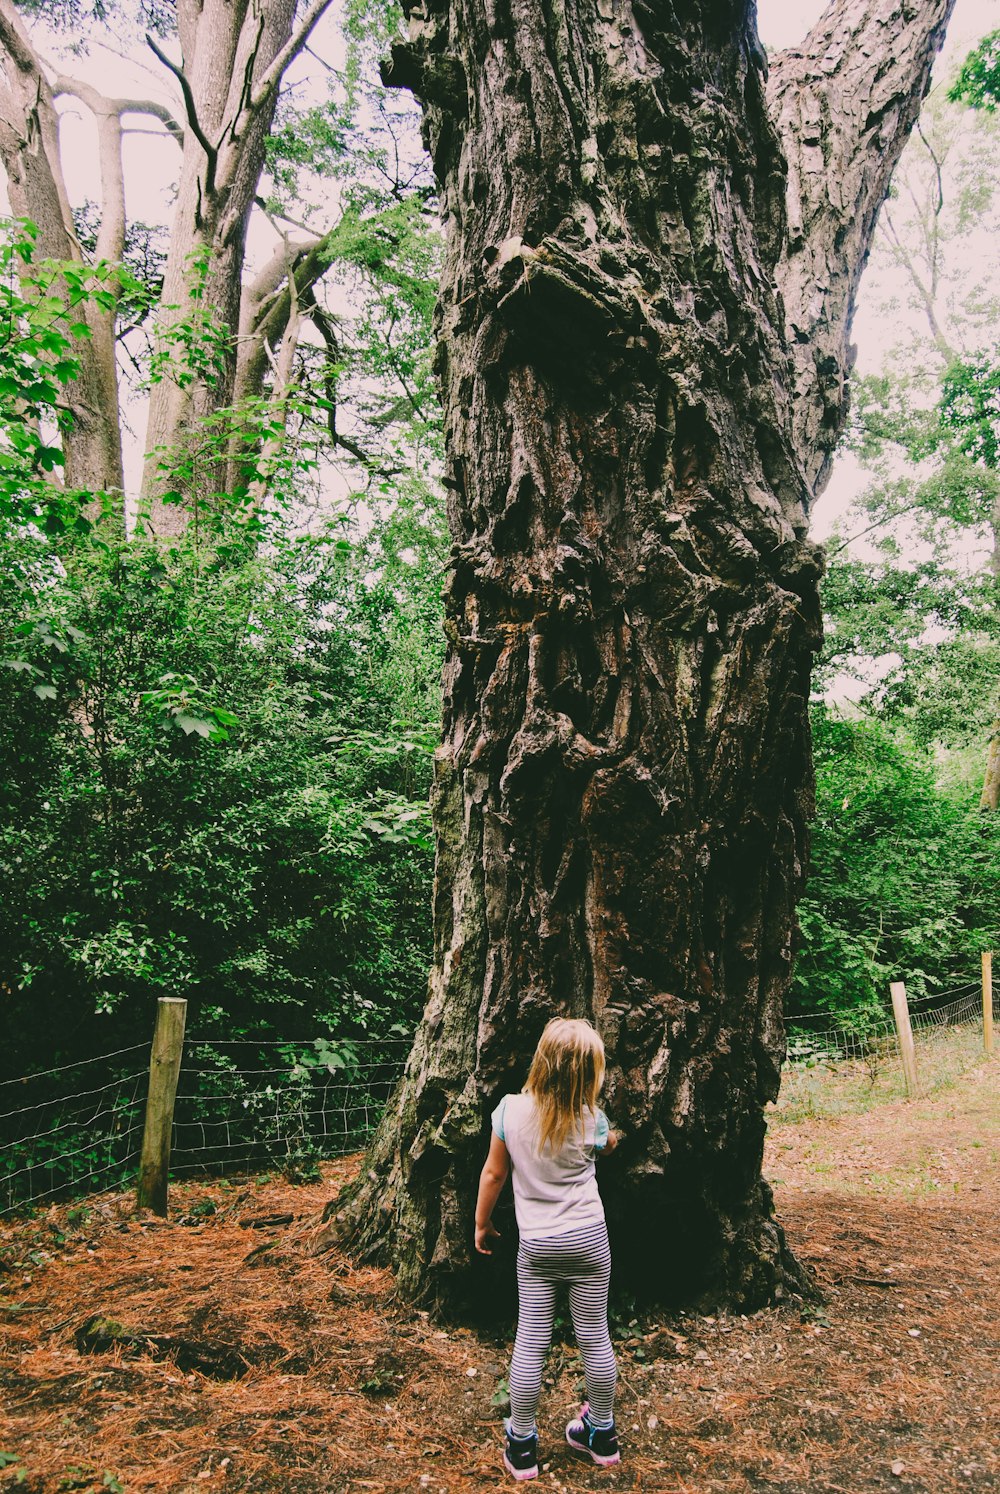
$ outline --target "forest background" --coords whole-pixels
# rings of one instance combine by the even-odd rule
[[[314,6],[315,26],[278,74],[234,308],[220,295],[210,236],[177,247],[185,197],[177,138],[187,101],[173,72],[172,7],[0,0],[0,35],[8,54],[26,39],[62,121],[62,168],[73,211],[74,254],[52,257],[40,229],[13,213],[0,244],[0,984],[7,1074],[20,1075],[147,1039],[156,996],[185,995],[197,1043],[283,1041],[290,1072],[304,1054],[412,1032],[426,994],[433,853],[427,795],[440,715],[441,595],[449,551],[431,334],[440,229],[414,108],[379,84],[377,63],[398,23],[391,3]],[[979,951],[996,943],[1000,884],[1000,623],[1000,301],[996,293],[1000,9],[960,0],[950,45],[885,209],[858,319],[863,340],[846,457],[815,517],[827,549],[826,632],[813,709],[817,786],[812,861],[789,1016],[863,1029],[883,1016],[892,977],[929,1001],[974,974]],[[133,88],[136,76],[153,98],[116,116],[128,134],[121,244],[112,242],[108,175],[92,190],[78,151],[104,110],[94,87]],[[91,416],[83,374],[105,325],[111,328],[120,401],[115,413],[126,478],[88,482],[81,449]],[[209,385],[227,392],[204,408],[190,400],[182,437],[140,439],[148,412]],[[240,386],[239,351],[253,343],[260,370]]]

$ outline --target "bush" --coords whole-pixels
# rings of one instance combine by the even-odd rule
[[[798,913],[802,937],[788,1013],[825,1012],[841,1022],[861,1023],[887,1007],[889,980],[904,979],[914,998],[975,978],[980,951],[995,940],[1000,876],[1000,832],[995,818],[978,813],[976,794],[940,785],[932,756],[876,720],[866,717],[848,718],[820,705],[813,716],[817,795],[809,882]]]
[[[0,918],[0,975],[10,1016],[12,1070],[149,1036],[156,995],[185,995],[199,1036],[355,1034],[412,1025],[423,1003],[429,950],[431,842],[427,803],[441,645],[433,602],[391,583],[394,520],[351,546],[338,526],[316,539],[273,539],[265,551],[239,545],[239,532],[218,532],[213,544],[78,543],[64,567],[54,567],[37,535],[7,533],[7,550],[18,551],[0,586],[0,705],[10,732],[0,764],[0,866],[5,892]]]

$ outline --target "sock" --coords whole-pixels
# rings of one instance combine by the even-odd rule
[[[512,1419],[508,1418],[505,1422],[505,1428],[508,1433],[513,1439],[521,1441],[537,1435],[537,1424],[533,1423],[531,1427],[525,1431],[515,1429]]]
[[[613,1429],[615,1424],[613,1418],[609,1421],[605,1422],[597,1420],[589,1410],[585,1418],[590,1427],[597,1431],[609,1431]]]

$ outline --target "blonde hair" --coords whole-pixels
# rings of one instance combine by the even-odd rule
[[[547,1146],[554,1152],[564,1146],[572,1131],[582,1131],[585,1109],[594,1111],[605,1073],[605,1052],[601,1037],[588,1021],[555,1017],[548,1022],[540,1038],[523,1090],[534,1099],[537,1113],[539,1153]]]

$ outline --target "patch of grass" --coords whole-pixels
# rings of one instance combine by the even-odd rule
[[[882,1104],[907,1098],[899,1055],[892,1053],[874,1062],[855,1059],[840,1061],[825,1059],[821,1064],[788,1062],[783,1073],[779,1098],[769,1115],[771,1124],[795,1124],[803,1121],[861,1115]],[[921,1097],[927,1096],[952,1083],[984,1058],[981,1029],[972,1024],[963,1027],[934,1029],[915,1033],[916,1058]]]

